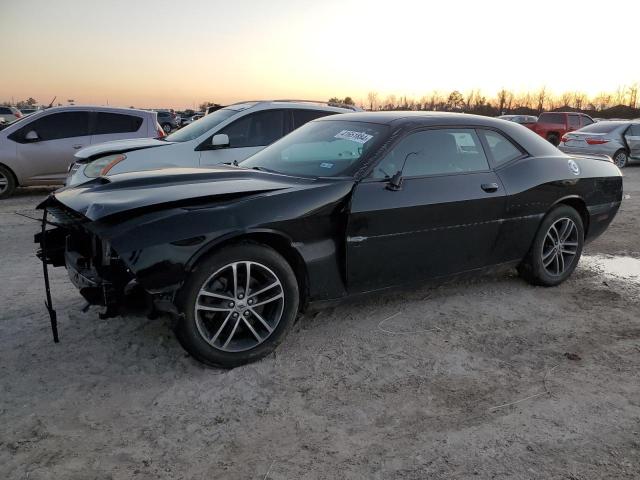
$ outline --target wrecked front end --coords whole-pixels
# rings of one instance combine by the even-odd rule
[[[169,303],[161,301],[167,295],[150,293],[140,286],[135,274],[129,266],[112,247],[110,241],[95,231],[96,223],[64,205],[56,199],[54,194],[37,207],[43,210],[42,229],[35,237],[35,242],[40,245],[37,255],[43,263],[48,310],[54,327],[55,317],[48,285],[48,267],[65,267],[70,280],[89,305],[96,305],[104,307],[101,318],[110,318],[131,309],[151,315],[156,311],[156,299],[162,305],[171,307],[164,309],[173,313],[172,302],[173,296],[169,294]]]

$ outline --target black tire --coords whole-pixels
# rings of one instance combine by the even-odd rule
[[[172,125],[169,123],[163,123],[161,126],[161,127],[166,134],[170,133],[172,129]]]
[[[558,135],[554,134],[550,134],[547,136],[547,140],[553,145],[557,147],[559,144],[560,143]]]
[[[274,250],[264,245],[246,242],[226,247],[200,261],[181,290],[178,301],[179,310],[183,314],[176,327],[176,335],[182,346],[194,357],[207,365],[227,368],[231,368],[255,361],[271,353],[282,341],[293,324],[298,313],[299,303],[299,286],[294,272],[286,260]],[[207,305],[226,308],[224,312],[196,311],[196,304],[201,308],[210,298],[200,290],[206,287],[208,294],[231,296],[230,301],[215,298]],[[263,294],[259,293],[261,289],[257,277],[261,274],[269,277],[271,282],[279,281],[279,285]],[[248,289],[249,295],[243,295],[247,269],[243,279],[241,270],[249,263],[253,265],[248,268],[251,273],[249,282],[253,281],[255,286]],[[281,290],[282,299],[271,300],[267,305],[250,307],[251,302],[256,303],[264,302],[263,295],[276,297]],[[237,288],[232,289],[229,275],[235,275]],[[267,330],[265,321],[270,324],[273,330]],[[256,335],[265,337],[259,343]],[[222,343],[226,338],[229,345],[225,347]],[[228,308],[235,300],[236,304],[233,309]]]
[[[613,157],[612,157],[615,165],[619,168],[621,169],[627,166],[628,162],[628,154],[626,150],[622,149],[620,149],[615,153]]]
[[[7,168],[1,165],[0,166],[0,199],[6,198],[12,195],[16,188],[17,187],[15,178],[12,172]]]
[[[543,219],[530,250],[525,258],[518,267],[518,271],[523,278],[531,284],[543,286],[555,286],[565,281],[573,272],[580,258],[584,244],[584,229],[581,215],[573,208],[566,205],[559,205],[551,210]],[[564,225],[564,219],[569,219],[575,226],[575,236],[571,233],[570,241],[562,242],[560,247],[556,246],[554,252],[552,237],[556,235],[552,233],[551,226]],[[565,248],[573,250],[573,243],[575,243],[575,252],[572,256],[562,253]],[[551,258],[551,264],[544,266],[550,259],[549,255],[554,255],[555,260]],[[559,265],[563,265],[561,273],[557,274],[554,270],[559,270]],[[558,253],[562,258],[558,259]]]

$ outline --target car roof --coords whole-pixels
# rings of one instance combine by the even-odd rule
[[[445,127],[453,127],[486,128],[497,130],[506,134],[511,137],[530,154],[536,156],[553,156],[564,155],[546,140],[526,127],[518,123],[496,118],[470,114],[442,112],[412,111],[386,111],[382,112],[366,112],[348,113],[319,118],[312,122],[351,121],[387,125],[393,128],[403,128],[411,129],[430,126]]]
[[[324,117],[315,121],[341,120],[356,121],[389,125],[402,125],[408,123],[422,125],[458,125],[462,124],[472,126],[503,126],[505,120],[496,118],[478,115],[448,112],[416,111],[382,111],[380,112],[366,112],[346,113],[339,116]]]
[[[309,109],[342,113],[357,111],[362,110],[352,105],[335,104],[327,102],[307,100],[293,100],[283,99],[281,100],[256,100],[240,102],[223,107],[222,108],[240,111],[251,108],[256,109],[285,108],[302,109]]]
[[[125,107],[117,107],[93,105],[70,105],[66,106],[57,106],[43,109],[42,112],[53,112],[74,111],[78,110],[83,111],[98,111],[120,113],[140,114],[138,115],[156,113],[147,110],[127,108]]]

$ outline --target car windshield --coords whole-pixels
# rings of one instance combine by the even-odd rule
[[[260,169],[293,176],[332,177],[349,175],[361,159],[376,149],[386,135],[389,127],[378,124],[340,120],[318,120],[306,124],[260,152],[240,163],[240,167]]]
[[[622,126],[628,123],[612,122],[597,122],[584,127],[578,131],[580,132],[597,133],[609,133]]]
[[[171,134],[164,138],[166,141],[175,142],[185,142],[197,138],[218,125],[224,121],[240,112],[234,109],[221,109],[202,117],[199,121],[194,122]]]

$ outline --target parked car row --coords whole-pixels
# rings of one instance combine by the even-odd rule
[[[66,106],[41,110],[13,121],[0,131],[0,198],[8,197],[19,186],[63,184],[74,158],[74,154],[85,147],[103,143],[111,140],[144,137],[152,138],[165,136],[157,121],[156,112],[141,110],[101,107],[77,106]]]

